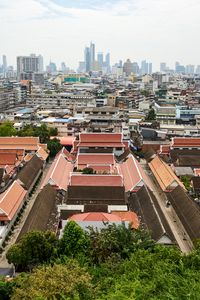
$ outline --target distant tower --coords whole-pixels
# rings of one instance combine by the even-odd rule
[[[103,62],[104,60],[103,53],[101,52],[97,54],[97,59],[99,67],[102,68],[103,66]]]
[[[3,66],[3,73],[5,76],[5,74],[7,70],[7,60],[6,55],[4,55],[2,56]]]
[[[110,53],[107,53],[106,56],[106,62],[107,72],[109,73],[111,69],[110,64]]]
[[[90,71],[94,70],[93,69],[93,68],[95,61],[95,43],[94,45],[91,41],[90,48]]]
[[[91,63],[90,65],[91,60],[90,55],[90,49],[89,47],[85,47],[84,56],[85,68],[85,72],[86,72],[88,73],[91,69],[90,70]]]

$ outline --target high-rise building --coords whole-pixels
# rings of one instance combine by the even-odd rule
[[[85,70],[86,73],[87,71],[87,73],[91,71],[90,65],[91,67],[90,61],[91,63],[90,52],[90,48],[88,47],[86,47],[84,53]]]
[[[200,74],[200,65],[197,65],[195,72],[196,74]]]
[[[147,64],[146,60],[145,60],[141,62],[141,75],[148,74],[149,70],[148,69],[148,62]]]
[[[36,54],[32,54],[29,56],[18,56],[17,59],[17,73],[18,79],[25,78],[27,73],[27,75],[30,79],[32,73],[36,73],[40,72],[40,62],[39,64],[40,59],[39,56],[34,55]]]
[[[95,60],[95,43],[94,45],[91,41],[90,46],[90,71],[94,70],[93,69],[94,64]]]
[[[133,62],[132,66],[132,70],[135,75],[138,75],[139,73],[139,66],[137,62]]]
[[[3,71],[4,77],[6,75],[7,67],[7,60],[6,55],[4,55],[2,56],[3,66]]]
[[[191,75],[193,75],[195,72],[195,66],[193,65],[187,65],[185,69],[186,74]]]
[[[148,66],[148,74],[152,74],[152,63],[149,63]]]
[[[165,72],[167,68],[166,63],[165,62],[161,62],[160,65],[160,72]]]
[[[123,68],[123,72],[124,72],[126,76],[130,76],[132,72],[132,63],[130,59],[126,59],[128,60],[124,63]]]
[[[111,70],[110,63],[110,53],[108,53],[106,54],[105,63],[107,70],[108,74]]]
[[[103,66],[104,60],[104,56],[102,52],[99,52],[97,55],[97,59],[99,67],[102,68]]]
[[[43,56],[41,55],[38,56],[39,64],[39,71],[41,74],[44,70]]]

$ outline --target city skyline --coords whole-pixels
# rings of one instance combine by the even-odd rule
[[[161,3],[157,0],[144,0],[136,1],[132,0],[98,1],[85,1],[83,6],[80,1],[76,1],[71,4],[67,1],[57,0],[27,0],[11,1],[0,0],[0,24],[1,46],[0,51],[1,55],[6,54],[9,64],[16,65],[16,56],[21,55],[28,55],[31,53],[41,53],[45,58],[45,65],[48,64],[50,58],[59,65],[61,61],[65,61],[67,65],[75,69],[77,68],[78,61],[83,60],[82,50],[91,39],[95,44],[99,51],[111,53],[111,64],[115,63],[121,58],[124,62],[128,57],[133,61],[141,61],[145,59],[152,62],[155,69],[159,71],[159,65],[161,61],[166,61],[169,66],[174,66],[174,61],[179,61],[185,64],[198,64],[200,46],[197,38],[200,27],[198,20],[198,13],[200,9],[200,3],[196,0],[192,0],[183,2],[179,0],[174,1],[170,0],[165,3]],[[188,20],[192,18],[191,22]]]

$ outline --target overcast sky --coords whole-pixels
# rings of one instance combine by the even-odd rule
[[[16,64],[16,55],[27,55],[31,53],[42,54],[45,59],[45,65],[50,59],[58,64],[64,60],[68,66],[76,68],[79,60],[83,60],[83,48],[92,41],[96,44],[96,50],[100,52],[102,51],[111,53],[111,59],[112,63],[129,58],[133,61],[139,61],[146,59],[153,62],[154,70],[158,68],[160,62],[164,61],[173,67],[175,61],[179,61],[184,64],[200,64],[200,0],[0,0],[0,56],[5,53],[9,64]]]

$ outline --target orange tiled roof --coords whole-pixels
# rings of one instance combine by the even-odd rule
[[[11,166],[9,165],[13,166],[15,165],[17,160],[16,153],[8,153],[4,152],[6,153],[1,153],[0,156],[0,165],[3,166],[7,165]]]
[[[91,213],[86,213],[76,214],[70,217],[69,220],[80,221],[86,221],[103,222],[101,221],[108,222],[117,222],[121,221],[121,218],[118,216],[113,214],[98,212],[89,212]]]
[[[172,138],[171,148],[172,146],[172,148],[177,147],[200,147],[200,138],[180,137],[181,138],[177,137],[173,137],[175,138]]]
[[[114,165],[115,163],[114,154],[99,154],[94,153],[96,154],[78,154],[77,159],[77,165],[79,169],[80,167],[80,166],[84,168],[85,167],[88,165],[94,164],[95,165]]]
[[[31,150],[35,151],[38,149],[39,139],[38,137],[0,137],[0,149],[14,149]]]
[[[125,188],[126,192],[131,191],[132,191],[137,187],[141,187],[144,183],[148,185],[148,187],[152,190],[151,184],[149,179],[143,170],[141,166],[138,161],[137,161],[133,155],[129,155],[128,159],[124,162],[122,164],[118,164],[119,173],[122,174],[124,181]]]
[[[128,221],[130,222],[132,226],[130,226],[134,229],[138,229],[140,224],[139,219],[136,213],[129,211],[112,211],[112,214],[116,215],[120,217],[122,221]]]
[[[74,174],[71,175],[69,184],[72,186],[105,186],[116,187],[114,186],[122,187],[123,185],[123,180],[122,176],[118,175],[106,175],[90,174],[90,175],[74,173]]]
[[[47,152],[48,151],[46,151],[41,147],[40,146],[36,153],[37,156],[44,161],[46,161],[49,155]]]
[[[68,190],[67,189],[69,182],[70,175],[73,170],[74,166],[71,162],[67,161],[63,154],[60,154],[60,155],[56,157],[49,170],[42,184],[41,188],[42,188],[49,183],[59,189],[66,190]]]
[[[88,143],[91,142],[96,143],[103,142],[120,143],[122,142],[122,134],[120,133],[80,133],[79,137],[79,141],[84,143],[84,142]]]
[[[179,179],[175,174],[170,166],[168,166],[164,161],[163,162],[159,156],[156,156],[149,164],[149,166],[156,179],[160,186],[163,191],[168,191],[172,190],[179,185],[183,188],[185,189],[184,185],[182,183]]]
[[[12,220],[22,203],[23,202],[26,195],[26,190],[22,187],[18,181],[14,181],[13,183],[4,193],[0,194],[0,220],[4,221],[7,220]]]

